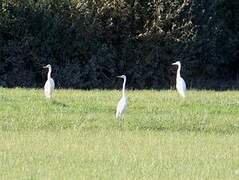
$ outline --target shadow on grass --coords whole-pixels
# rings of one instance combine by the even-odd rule
[[[52,130],[50,131],[68,130],[72,129],[73,130],[79,130],[93,131],[110,130],[129,131],[133,131],[138,130],[146,132],[148,131],[155,132],[165,132],[165,133],[169,132],[176,133],[176,132],[181,133],[196,133],[194,134],[201,133],[209,134],[226,135],[239,134],[239,129],[238,127],[234,127],[230,129],[223,129],[217,128],[219,129],[211,128],[207,128],[203,129],[198,127],[192,128],[187,127],[183,128],[183,127],[179,128],[157,127],[151,128],[153,127],[142,127],[144,126],[138,127],[129,127],[125,125],[124,127],[120,126],[115,126],[109,127],[111,126],[105,127],[100,127],[96,125],[90,126],[84,126],[84,122],[81,123],[77,125],[77,126],[73,124],[69,124],[61,126],[59,126],[53,123],[49,123],[45,126],[38,127],[38,128],[18,127],[14,127],[5,125],[5,124],[0,127],[1,131],[6,132],[19,132],[35,130]]]
[[[164,127],[151,127],[139,126],[141,127],[137,127],[137,129],[147,131],[170,132],[183,132],[187,133],[188,132],[193,133],[191,132],[198,133],[205,133],[212,134],[210,133],[224,135],[231,134],[235,134],[239,133],[239,128],[234,126],[230,127],[226,128],[228,129],[214,128],[210,128],[192,127],[180,127],[176,128]],[[135,130],[135,128],[130,128],[131,131]]]
[[[56,100],[52,100],[51,103],[54,105],[63,107],[67,107],[70,106],[66,104]]]

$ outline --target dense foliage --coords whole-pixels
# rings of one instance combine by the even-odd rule
[[[183,63],[182,73],[187,82],[188,86],[201,88],[212,87],[216,88],[233,87],[239,87],[234,82],[239,79],[239,0],[233,0],[111,0],[26,0],[22,1],[14,0],[1,0],[0,5],[0,85],[10,87],[18,86],[33,87],[42,86],[46,78],[46,71],[43,71],[42,66],[49,63],[53,65],[53,75],[58,87],[91,88],[113,88],[119,80],[114,76],[125,73],[128,77],[128,87],[135,88],[167,88],[174,86],[175,76],[175,68],[171,66],[172,62],[179,60]]]

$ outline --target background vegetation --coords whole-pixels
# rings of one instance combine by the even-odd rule
[[[178,60],[182,61],[183,67],[183,75],[190,87],[201,88],[215,88],[238,87],[239,69],[238,59],[239,55],[239,0],[114,0],[27,0],[23,1],[15,0],[0,0],[0,85],[10,87],[18,86],[31,87],[42,86],[46,78],[46,72],[41,69],[43,65],[51,63],[53,67],[53,73],[58,87],[91,88],[114,88],[117,82],[115,76],[123,73],[128,75],[128,86],[134,88],[168,88],[174,85],[175,69],[170,66],[172,62]]]

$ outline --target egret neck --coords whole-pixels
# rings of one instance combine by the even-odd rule
[[[122,95],[124,98],[125,94],[125,89],[126,81],[126,77],[124,77],[123,87],[122,91]]]
[[[178,64],[177,75],[177,79],[181,77],[180,73],[181,69],[181,64]]]
[[[49,67],[48,76],[47,74],[48,80],[51,78],[51,71],[52,71],[51,67]]]

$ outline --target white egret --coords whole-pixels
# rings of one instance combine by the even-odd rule
[[[122,92],[122,96],[119,102],[118,103],[116,111],[116,118],[123,118],[123,116],[127,106],[127,96],[125,94],[126,76],[124,75],[120,75],[122,76],[118,76],[116,77],[124,79],[123,84]]]
[[[44,86],[44,93],[47,98],[51,98],[52,97],[55,85],[54,81],[51,77],[51,73],[52,69],[50,64],[47,65],[42,68],[48,68],[48,71],[47,80]]]
[[[172,64],[173,65],[177,65],[178,67],[177,71],[176,84],[176,88],[179,94],[184,98],[185,98],[186,94],[186,84],[184,80],[181,76],[180,73],[181,69],[181,65],[180,61],[178,61]]]

